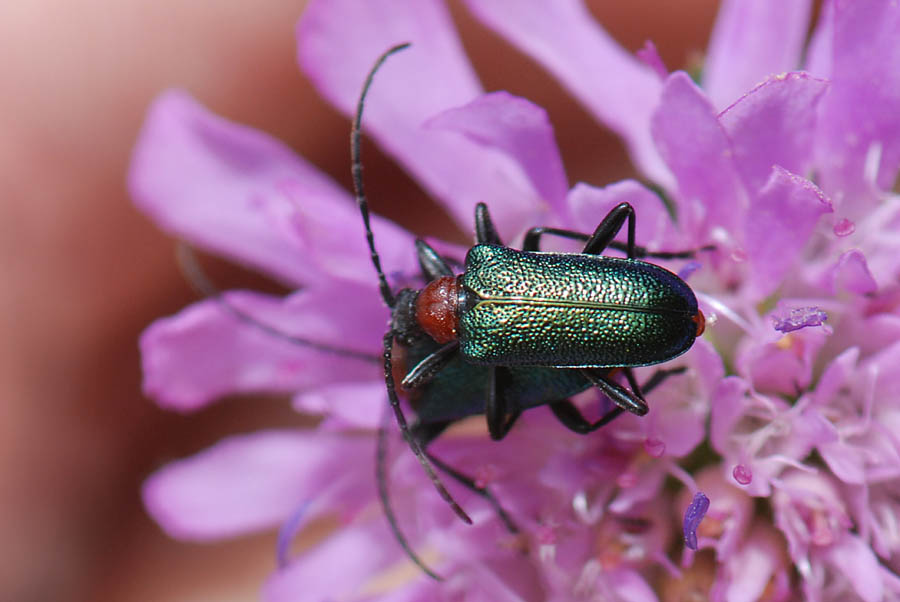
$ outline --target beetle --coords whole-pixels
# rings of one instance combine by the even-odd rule
[[[626,411],[642,417],[650,410],[631,368],[664,363],[686,352],[703,332],[705,321],[692,289],[674,273],[640,258],[680,258],[693,256],[693,252],[652,253],[635,244],[635,210],[624,202],[612,209],[591,234],[540,226],[527,231],[521,251],[503,245],[484,202],[475,207],[476,244],[468,250],[461,275],[454,274],[449,263],[425,241],[416,240],[416,255],[427,283],[422,289],[390,290],[374,241],[362,174],[361,127],[364,103],[375,74],[388,57],[410,46],[406,43],[389,49],[376,61],[363,84],[351,130],[352,181],[382,299],[391,311],[390,325],[383,339],[383,364],[385,384],[391,408],[402,435],[438,491],[460,518],[472,523],[435,474],[432,463],[492,502],[511,531],[516,529],[493,498],[470,479],[432,456],[424,450],[449,424],[470,415],[485,414],[491,439],[502,440],[525,409],[547,404],[563,426],[582,434],[594,431]],[[412,560],[431,576],[438,578],[414,554],[400,531],[388,501],[384,462],[384,428],[380,430],[377,466],[380,497],[395,536]],[[591,387],[600,389],[616,406],[594,422],[587,420],[569,398]],[[546,234],[585,242],[581,253],[541,252],[540,239]],[[417,418],[410,426],[401,408],[395,372],[401,372],[400,387],[409,393]],[[601,255],[608,248],[625,250],[625,259]],[[612,240],[627,223],[627,243]],[[621,372],[629,387],[616,381]]]

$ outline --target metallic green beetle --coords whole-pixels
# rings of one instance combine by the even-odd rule
[[[691,288],[675,274],[637,257],[685,258],[693,253],[650,253],[635,244],[635,214],[630,204],[622,203],[611,210],[591,235],[553,228],[533,228],[527,233],[521,252],[503,245],[484,203],[477,204],[475,214],[476,243],[467,254],[464,273],[455,276],[448,262],[424,241],[416,240],[417,257],[427,284],[422,290],[391,290],[376,251],[363,184],[360,151],[360,127],[365,98],[376,71],[388,56],[407,47],[408,43],[390,49],[378,59],[363,85],[351,134],[353,183],[383,301],[391,310],[391,325],[383,340],[384,376],[390,404],[401,432],[442,497],[465,522],[472,522],[442,485],[431,464],[436,465],[474,491],[490,499],[511,531],[515,528],[489,493],[469,478],[425,452],[425,447],[451,423],[471,414],[485,413],[491,438],[502,439],[525,409],[546,404],[566,427],[581,434],[595,430],[625,411],[644,416],[649,410],[631,368],[665,362],[687,351],[703,330],[704,319]],[[568,398],[595,385],[617,406],[595,422],[588,421]],[[380,496],[393,532],[409,556],[428,574],[437,576],[416,556],[401,533],[388,502],[382,428],[377,465]],[[544,233],[587,242],[579,255],[540,252],[540,238]],[[395,371],[402,373],[401,387],[410,392],[410,400],[417,413],[417,422],[408,426],[396,389]],[[627,259],[600,256],[609,246],[626,252]],[[627,222],[627,243],[616,243],[613,239]],[[615,380],[621,371],[629,387]],[[652,378],[645,385],[649,388],[661,380]]]

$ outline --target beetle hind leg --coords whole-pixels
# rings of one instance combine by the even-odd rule
[[[588,368],[580,370],[593,385],[600,389],[603,393],[621,409],[639,416],[645,415],[649,410],[648,406],[630,368],[622,369],[629,383],[630,390],[611,379],[609,370]]]
[[[579,434],[587,434],[606,425],[627,410],[640,415],[630,409],[631,405],[627,407],[619,403],[616,398],[608,393],[602,386],[598,386],[618,407],[613,408],[595,422],[588,421],[577,407],[569,400],[562,400],[550,403],[550,407],[557,419],[570,430]],[[646,403],[643,399],[643,394],[648,393],[664,382],[668,377],[685,372],[685,366],[672,369],[659,369],[644,383],[643,387],[639,386],[630,369],[625,369],[624,371],[632,392],[609,380],[608,373],[602,375],[603,371],[597,371],[601,374],[585,374],[593,383],[595,378],[599,380],[602,376],[604,381],[608,381],[627,395],[636,395],[646,408]]]
[[[548,404],[556,417],[565,427],[574,432],[580,434],[587,434],[604,426],[623,413],[622,408],[618,407],[614,408],[608,412],[598,420],[592,423],[587,420],[576,406],[569,400],[562,400]]]

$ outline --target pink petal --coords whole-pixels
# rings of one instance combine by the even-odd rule
[[[772,170],[767,183],[752,202],[745,224],[745,243],[749,262],[751,266],[750,283],[756,299],[762,299],[773,292],[797,261],[821,215],[832,212],[831,203],[813,183],[776,165]]]
[[[729,439],[737,422],[744,416],[746,402],[744,397],[749,386],[741,377],[730,376],[721,380],[713,393],[711,402],[710,438],[713,448],[722,455],[726,455],[729,450],[730,444]]]
[[[171,463],[153,474],[144,484],[143,496],[148,512],[170,536],[190,540],[214,540],[270,528],[282,521],[304,500],[322,502],[327,492],[330,503],[319,505],[318,511],[333,509],[335,504],[353,504],[363,490],[374,492],[373,472],[367,462],[347,462],[347,458],[372,458],[371,437],[336,436],[298,431],[266,431],[253,434],[230,437],[192,457]],[[340,477],[341,487],[335,489],[336,477]]]
[[[617,569],[604,573],[604,580],[611,584],[615,597],[623,602],[658,602],[658,599],[653,590],[641,575],[637,571],[628,569]]]
[[[878,286],[867,266],[866,259],[862,252],[856,249],[852,249],[843,253],[832,267],[824,275],[824,286],[833,293],[845,290],[861,295],[875,292]]]
[[[348,382],[326,383],[302,392],[294,397],[292,406],[301,412],[323,415],[327,417],[319,428],[340,429],[355,428],[376,429],[380,422],[382,410],[387,407],[387,399],[384,378],[376,378],[361,382]]]
[[[352,0],[315,0],[310,2],[297,27],[299,63],[321,94],[348,116],[355,109],[364,79],[378,57],[389,48],[403,42],[413,43],[411,48],[391,58],[379,73],[367,99],[363,126],[429,190],[468,231],[471,227],[474,204],[483,200],[489,203],[502,230],[517,232],[534,222],[542,209],[540,196],[509,159],[454,132],[422,129],[423,122],[439,113],[471,102],[483,92],[466,57],[445,7],[435,0],[374,0],[361,4]]]
[[[808,387],[812,378],[813,363],[819,350],[826,341],[830,332],[823,329],[806,329],[781,337],[778,341],[769,342],[745,340],[744,346],[739,350],[735,363],[740,374],[751,380],[755,389],[761,392],[794,395]]]
[[[749,192],[753,194],[761,188],[769,178],[774,164],[794,173],[806,173],[811,164],[817,105],[827,88],[827,82],[812,77],[804,73],[789,73],[771,77],[743,96],[720,114],[720,122],[732,141],[735,162]]]
[[[636,230],[636,243],[654,250],[680,251],[685,249],[685,237],[678,232],[668,212],[659,196],[641,184],[633,180],[624,180],[599,189],[584,183],[577,183],[568,194],[568,202],[574,223],[577,229],[586,233],[591,233],[612,208],[622,202],[628,202],[635,208]],[[617,240],[626,241],[624,228]]]
[[[703,440],[706,435],[706,426],[709,410],[709,399],[718,382],[724,377],[724,368],[721,357],[707,341],[698,339],[687,356],[690,370],[686,378],[671,378],[653,392],[650,402],[652,408],[649,415],[640,419],[640,423],[648,438],[661,442],[665,445],[665,454],[670,457],[681,458],[693,451]]]
[[[636,56],[649,67],[654,70],[661,80],[665,80],[669,76],[669,71],[661,57],[654,43],[650,40],[646,40],[643,47],[636,52]]]
[[[553,129],[545,110],[525,99],[503,92],[494,92],[480,97],[466,105],[440,113],[426,122],[425,127],[462,133],[477,143],[503,152],[516,162],[542,198],[550,204],[558,214],[563,214],[565,207],[564,203],[568,185],[562,161],[554,136]]]
[[[799,0],[787,3],[777,0],[758,0],[751,2],[739,0],[728,0],[722,3],[712,34],[703,73],[703,87],[716,106],[720,108],[726,107],[769,75],[795,69],[800,66],[800,57],[809,22],[811,4],[810,0]]]
[[[600,121],[624,138],[633,161],[647,177],[665,187],[671,184],[672,178],[659,156],[650,136],[650,116],[658,102],[661,85],[657,74],[625,51],[598,25],[580,0],[556,0],[549,2],[542,0],[468,0],[466,4],[471,12],[487,26],[542,64]]]
[[[878,376],[874,393],[875,399],[880,400],[880,404],[888,405],[884,402],[889,401],[891,406],[900,405],[900,372],[897,368],[900,364],[900,340],[897,340],[871,357],[866,363],[867,369],[875,371]]]
[[[784,563],[781,549],[783,544],[779,535],[767,526],[757,525],[749,534],[747,539],[726,562],[723,571],[727,577],[719,582],[723,590],[723,599],[732,602],[754,602],[765,598],[764,591],[774,585],[776,575],[781,572],[787,572],[788,568]]]
[[[388,531],[386,522],[380,518],[363,524],[345,526],[295,560],[287,567],[271,576],[265,585],[263,599],[269,602],[286,602],[366,599],[385,587],[384,582],[379,586],[379,571],[385,571],[381,576],[382,581],[389,579],[389,561],[402,562],[399,546]],[[410,573],[413,579],[428,579],[422,575],[412,571],[417,570],[411,566]],[[402,577],[407,573],[398,570],[398,575]],[[391,587],[396,587],[402,583],[393,582]]]
[[[893,187],[900,165],[900,43],[900,5],[880,0],[860,0],[835,3],[832,47],[831,90],[821,107],[819,136],[816,147],[823,189],[837,201],[854,204],[856,208],[850,219],[865,211],[873,200],[873,185],[885,191]],[[866,175],[866,161],[875,158],[874,173]]]
[[[747,200],[733,160],[731,144],[717,118],[714,108],[709,100],[684,71],[671,74],[665,84],[660,104],[652,119],[653,136],[662,156],[674,174],[678,184],[678,216],[693,234],[705,223],[708,227],[721,226],[734,236]]]
[[[831,565],[831,570],[840,571],[851,584],[858,595],[866,602],[878,602],[883,600],[884,588],[880,572],[880,564],[871,548],[855,535],[847,533],[839,542],[827,548],[825,553]]]
[[[859,355],[859,348],[853,347],[845,350],[828,364],[821,376],[815,390],[814,397],[816,405],[824,405],[829,403],[847,383],[855,371]]]
[[[866,472],[867,458],[871,452],[838,440],[839,436],[835,431],[833,440],[819,444],[817,448],[823,459],[833,474],[844,483],[857,484],[861,485],[867,483],[867,476]]]
[[[372,361],[348,358],[301,346],[239,321],[214,300],[198,302],[174,316],[156,321],[141,336],[144,392],[165,407],[182,411],[195,411],[217,397],[236,392],[285,392],[329,382],[377,379],[380,372],[380,342],[386,314],[375,288],[336,282],[332,287],[301,292],[284,299],[244,292],[227,294],[228,301],[260,321],[283,332],[344,349],[371,353]]]
[[[129,188],[136,204],[167,231],[203,247],[265,271],[291,284],[321,278],[321,270],[337,265],[339,273],[372,280],[360,217],[351,198],[328,178],[293,154],[288,147],[260,132],[227,121],[211,113],[182,92],[170,92],[160,96],[152,106],[134,152],[129,177]],[[401,244],[407,256],[412,242],[397,229],[377,222],[377,239],[387,262],[393,262]],[[325,265],[304,255],[324,256]]]

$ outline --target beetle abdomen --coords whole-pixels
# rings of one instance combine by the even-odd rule
[[[526,252],[492,245],[477,245],[468,252],[463,282],[467,302],[460,319],[461,352],[473,363],[511,366],[596,367],[639,366],[664,362],[686,351],[696,338],[698,309],[695,295],[680,278],[661,267],[641,261],[592,255]]]

